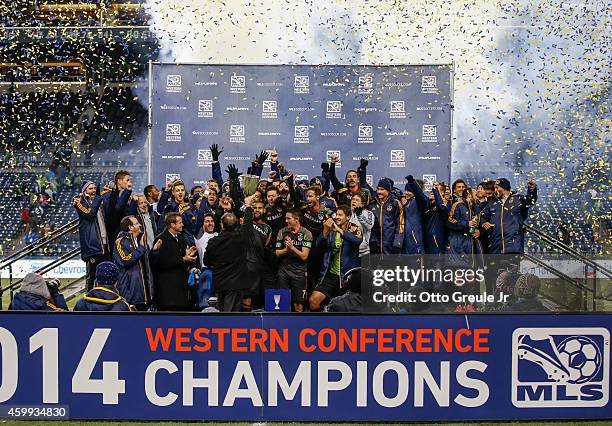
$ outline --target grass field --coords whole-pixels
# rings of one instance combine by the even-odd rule
[[[536,426],[540,425],[561,426],[572,426],[576,425],[585,426],[594,425],[599,426],[608,425],[612,425],[612,421],[608,420],[602,421],[549,421],[527,422],[495,422],[445,423],[382,423],[386,425],[397,425],[401,424],[420,425],[427,425],[472,426],[476,425],[481,426],[513,425],[524,426]],[[97,421],[38,421],[34,423],[37,426],[47,425],[50,426],[64,426],[83,425],[100,426],[123,425],[136,426],[140,425],[145,426],[170,426],[180,424],[193,424],[197,422],[119,422]],[[355,425],[363,426],[367,423],[313,423],[244,423],[238,422],[232,423],[228,422],[224,423],[209,422],[206,424],[224,426],[239,426],[264,425],[271,426],[310,425],[315,425],[319,424],[344,426]],[[0,424],[8,426],[22,426],[26,424],[32,424],[32,421],[25,421],[3,420]]]

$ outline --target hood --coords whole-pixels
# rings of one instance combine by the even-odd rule
[[[44,279],[41,275],[34,273],[28,273],[25,277],[22,283],[20,290],[21,291],[41,296],[46,299],[49,299],[51,296]]]

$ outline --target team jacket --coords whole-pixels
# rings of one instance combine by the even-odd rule
[[[28,292],[20,291],[15,294],[8,310],[24,310],[47,311],[55,311],[60,312],[69,310],[65,301],[64,296],[58,293],[58,294],[52,296],[52,300],[47,299],[43,296]]]
[[[406,203],[403,208],[404,214],[404,238],[402,250],[402,254],[424,254],[423,237],[423,217],[417,201],[415,197],[411,197]]]
[[[332,198],[334,198],[338,205],[351,205],[351,199],[356,193],[360,192],[366,196],[366,201],[367,199],[369,203],[371,199],[371,193],[365,184],[360,184],[361,188],[353,191],[339,181],[335,173],[335,164],[330,162],[330,172],[329,177],[331,182],[334,189],[331,195]],[[365,183],[365,174],[363,179]]]
[[[342,287],[342,281],[344,276],[349,270],[360,266],[359,253],[359,247],[362,241],[362,233],[360,227],[349,222],[348,228],[342,234],[342,241],[340,249],[340,287]],[[330,231],[327,237],[320,235],[317,241],[317,244],[323,253],[323,258],[320,273],[319,280],[323,280],[331,264],[334,245],[336,235],[336,231]]]
[[[439,254],[444,253],[446,246],[446,224],[450,209],[449,203],[442,199],[437,189],[432,189],[434,196],[434,201],[431,201],[416,182],[411,182],[409,185],[420,207],[424,212],[423,216],[424,232],[424,248],[426,254]]]
[[[73,310],[74,311],[130,311],[131,307],[124,298],[119,295],[117,291],[113,287],[103,286],[97,286],[88,292],[82,299],[78,301]]]
[[[200,211],[191,203],[184,200],[179,204],[171,196],[171,192],[164,190],[157,205],[157,210],[160,215],[157,227],[157,235],[161,234],[165,229],[165,215],[172,212],[176,212],[180,214],[184,223],[183,234],[189,246],[195,245],[195,236],[202,225],[205,207],[201,207]]]
[[[391,194],[381,206],[379,199],[377,198],[366,208],[373,212],[375,220],[370,239],[370,248],[371,254],[383,254],[400,253],[403,243],[404,221],[404,211],[400,201]]]
[[[267,261],[270,257],[269,247],[272,240],[272,228],[262,220],[255,221],[252,208],[246,206],[244,213],[244,219],[241,230],[248,242],[246,249],[247,262],[254,264],[250,267],[260,268],[264,268]]]
[[[472,255],[474,252],[473,238],[469,233],[469,222],[472,217],[472,212],[467,202],[462,198],[457,198],[453,203],[450,210],[447,222],[447,227],[449,231],[448,236],[448,253],[457,254],[468,254]]]
[[[488,230],[488,252],[494,254],[522,253],[524,248],[524,236],[521,228],[528,217],[528,209],[536,203],[537,199],[537,187],[529,189],[526,196],[512,192],[503,204],[501,200],[497,198],[489,201],[482,213],[480,223],[489,222],[495,226]]]
[[[107,252],[108,248],[103,245],[101,237],[100,226],[97,219],[98,210],[103,207],[103,197],[98,196],[93,199],[81,195],[77,201],[75,207],[77,211],[79,219],[79,236],[81,251],[81,259],[86,260],[101,255]],[[107,217],[103,212],[103,217]]]
[[[116,286],[119,293],[132,305],[141,304],[149,304],[152,299],[152,277],[149,265],[147,250],[146,246],[139,245],[128,232],[120,232],[113,248],[113,261],[119,268],[120,272],[118,281]]]

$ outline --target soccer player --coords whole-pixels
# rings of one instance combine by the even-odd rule
[[[360,178],[358,170],[350,170],[346,172],[344,185],[341,183],[336,176],[335,171],[335,166],[338,161],[337,156],[332,156],[329,166],[329,173],[330,179],[335,191],[332,193],[332,197],[336,200],[338,204],[343,204],[350,205],[350,202],[353,195],[360,192],[364,193],[369,200],[370,195],[367,187],[361,185]],[[361,160],[361,167],[368,164],[366,160]],[[365,173],[365,168],[363,170]]]
[[[297,209],[292,209],[286,212],[286,220],[287,226],[280,230],[277,237],[275,255],[280,258],[277,280],[277,284],[278,288],[291,289],[291,295],[293,307],[296,312],[303,312],[307,281],[307,261],[313,242],[312,234],[300,224],[301,211]]]
[[[201,210],[196,209],[194,205],[185,198],[186,193],[184,181],[177,180],[176,181],[167,183],[158,203],[157,209],[160,216],[157,230],[160,234],[165,228],[165,216],[171,212],[180,213],[184,225],[183,234],[189,246],[195,246],[195,240],[194,236],[200,228],[204,213],[204,209],[201,205]]]
[[[403,236],[404,218],[403,207],[398,199],[391,193],[393,189],[393,183],[391,179],[387,178],[380,178],[376,189],[377,197],[367,208],[374,213],[375,220],[370,239],[370,250],[371,254],[383,254],[400,253],[403,243]]]
[[[317,242],[323,255],[322,267],[317,285],[309,299],[310,309],[317,312],[325,300],[331,300],[341,288],[344,274],[348,271],[359,266],[359,247],[362,241],[362,232],[358,225],[350,223],[351,211],[350,207],[346,205],[339,205],[335,219],[329,218],[324,222],[324,228]]]

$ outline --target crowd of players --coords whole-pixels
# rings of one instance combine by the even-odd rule
[[[335,174],[336,158],[321,165],[321,175],[301,182],[280,163],[277,152],[261,152],[243,176],[233,164],[227,166],[227,181],[223,179],[219,146],[212,145],[212,177],[202,186],[186,187],[184,181],[167,182],[161,190],[153,184],[146,186],[140,195],[134,192],[129,171],[118,171],[113,181],[100,188],[93,182],[83,182],[81,193],[74,198],[74,208],[78,211],[81,253],[87,267],[86,283],[88,292],[78,306],[84,310],[124,309],[170,311],[188,311],[214,308],[223,311],[249,311],[262,308],[264,289],[290,289],[292,311],[318,311],[332,299],[343,293],[349,273],[360,266],[360,258],[369,254],[440,255],[459,255],[474,259],[483,254],[511,254],[524,252],[522,226],[537,198],[537,186],[534,180],[528,181],[526,196],[513,192],[509,180],[483,181],[474,190],[459,178],[450,186],[436,182],[427,192],[423,182],[408,175],[404,191],[395,187],[391,179],[382,177],[374,189],[366,181],[367,160],[361,160],[357,169],[348,171],[342,183]],[[261,178],[264,165],[269,160],[271,170],[267,178]]]

